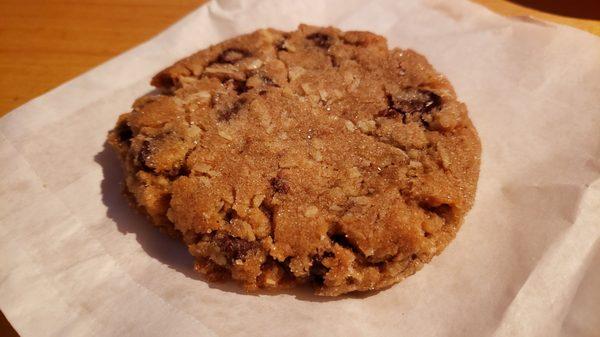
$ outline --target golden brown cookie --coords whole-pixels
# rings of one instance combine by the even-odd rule
[[[127,192],[156,225],[181,238],[197,261],[196,269],[211,280],[231,277],[243,284],[246,289],[275,288],[305,283],[313,285],[317,294],[330,296],[387,287],[416,272],[453,239],[474,199],[479,170],[480,142],[463,103],[459,102],[450,83],[430,66],[424,57],[410,50],[388,49],[385,38],[368,32],[351,32],[301,25],[297,31],[287,33],[267,28],[223,42],[180,61],[156,75],[151,82],[161,92],[137,99],[130,113],[122,115],[108,139],[119,154],[124,165]]]

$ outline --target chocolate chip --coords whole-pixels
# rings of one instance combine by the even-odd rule
[[[218,57],[214,63],[226,63],[233,64],[245,58],[250,56],[252,54],[248,51],[243,49],[237,48],[229,48],[225,50],[218,56]]]
[[[218,111],[219,116],[219,120],[226,121],[228,121],[236,115],[239,111],[245,104],[247,102],[246,98],[242,97],[234,102],[233,104],[229,104],[224,107]]]
[[[169,89],[175,86],[175,79],[167,72],[162,72],[158,74],[152,79],[151,84],[158,88]]]
[[[378,116],[392,118],[402,114],[402,112],[401,111],[394,108],[394,101],[392,95],[388,94],[386,96],[388,106],[389,107],[379,112]]]
[[[248,88],[246,84],[246,81],[233,80],[233,88],[239,96],[240,95],[248,91]]]
[[[172,172],[169,176],[173,178],[176,178],[180,176],[189,176],[191,173],[191,171],[189,167],[185,164],[185,159],[182,164]]]
[[[428,90],[412,88],[409,88],[404,90],[401,94],[395,96],[389,95],[391,94],[386,95],[388,106],[388,108],[380,112],[379,116],[392,118],[400,116],[403,118],[403,122],[416,121],[420,120],[423,124],[428,125],[428,121],[431,119],[428,115],[433,110],[440,107],[442,103],[441,97],[438,95]]]
[[[333,44],[333,39],[334,38],[329,35],[323,33],[317,32],[318,33],[313,33],[305,37],[308,39],[314,42],[316,46],[327,49],[328,48]]]
[[[215,241],[220,250],[226,257],[229,261],[233,261],[239,259],[244,259],[251,250],[259,249],[260,243],[255,241],[251,242],[241,239],[230,236],[224,236],[222,237],[216,237]]]
[[[334,230],[334,231],[327,234],[329,238],[332,242],[333,243],[337,244],[342,247],[350,250],[360,256],[363,256],[362,251],[350,240],[346,234],[342,232],[338,228]],[[336,227],[338,226],[333,226]]]
[[[270,181],[271,186],[275,192],[283,194],[287,194],[288,193],[290,189],[288,184],[283,178],[277,177],[273,177]]]
[[[352,249],[354,249],[354,247],[350,242],[347,237],[344,233],[336,233],[329,235],[329,237],[332,242],[337,244],[345,248]]]
[[[232,208],[231,208],[227,210],[225,214],[224,219],[227,223],[231,223],[233,219],[237,216],[237,212]]]
[[[324,283],[325,279],[325,275],[329,272],[329,268],[325,267],[322,262],[323,258],[322,256],[314,256],[312,262],[311,266],[309,269],[309,278],[310,282],[321,287]]]
[[[133,132],[132,130],[126,122],[122,122],[117,126],[115,131],[119,140],[122,142],[128,142],[133,136]]]
[[[148,171],[152,171],[152,169],[149,165],[148,158],[152,155],[151,144],[148,140],[144,140],[142,143],[140,150],[137,156],[137,161],[142,170]]]

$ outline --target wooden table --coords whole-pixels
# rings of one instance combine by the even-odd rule
[[[0,116],[95,66],[150,38],[204,2],[206,0],[77,0],[0,0]],[[600,21],[553,14],[557,12],[556,5],[549,10],[533,9],[504,0],[472,0],[504,15],[529,15],[536,18],[573,26],[600,35]],[[4,317],[0,314],[0,336],[17,336]],[[580,5],[585,0],[577,0],[570,3]],[[595,6],[596,13],[600,13],[600,8]]]

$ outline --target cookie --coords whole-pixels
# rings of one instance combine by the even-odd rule
[[[424,57],[411,50],[389,49],[385,38],[369,33],[300,25],[297,31],[288,32],[266,29],[228,40],[185,58],[157,74],[151,82],[159,91],[137,99],[131,112],[122,115],[109,135],[109,143],[116,149],[124,165],[126,191],[136,205],[162,230],[182,240],[196,260],[195,269],[211,281],[232,278],[249,290],[310,284],[318,295],[332,296],[387,287],[418,271],[453,240],[474,198],[479,171],[480,142],[463,103],[459,102],[450,83],[432,68]]]

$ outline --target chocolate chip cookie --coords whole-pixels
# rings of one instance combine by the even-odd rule
[[[196,260],[196,270],[212,281],[231,277],[249,290],[311,284],[318,295],[334,296],[350,292],[380,289],[391,285],[414,273],[443,250],[454,237],[473,202],[479,173],[480,143],[464,104],[458,101],[450,83],[432,68],[425,58],[412,50],[388,49],[386,38],[370,33],[302,25],[294,32],[264,29],[226,41],[185,58],[157,74],[150,82],[159,90],[134,102],[132,111],[121,116],[109,136],[109,143],[116,149],[124,165],[126,191],[133,203],[164,231],[183,240]]]

